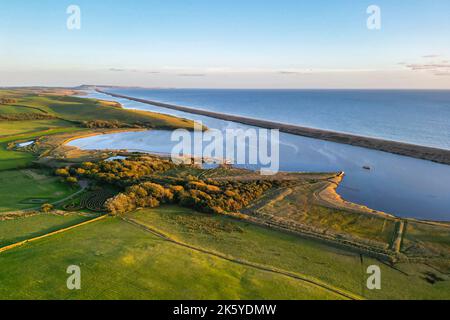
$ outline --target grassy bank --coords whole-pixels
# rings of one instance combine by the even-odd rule
[[[401,263],[394,267],[390,267],[376,260],[341,250],[335,247],[315,241],[249,224],[225,217],[200,214],[183,208],[173,207],[163,207],[159,209],[140,211],[129,216],[142,224],[153,227],[174,238],[193,245],[210,250],[223,253],[231,257],[268,265],[285,270],[309,275],[330,284],[370,299],[429,299],[450,298],[450,279],[432,284],[426,280],[426,275],[436,274],[436,270],[424,264]],[[382,290],[371,291],[364,288],[367,277],[366,270],[369,265],[378,265],[382,268],[383,286]]]
[[[130,125],[140,125],[152,128],[184,128],[193,129],[193,121],[151,112],[128,110],[124,109],[117,103],[93,99],[73,97],[73,96],[29,94],[18,96],[16,104],[25,107],[38,108],[42,112],[63,119],[76,122],[101,120],[104,121],[116,121],[123,124]]]
[[[64,198],[75,192],[77,188],[73,187],[61,181],[61,179],[41,170],[25,170],[20,170],[0,171],[0,213],[8,212],[28,209],[33,208],[38,208],[44,203],[52,203]]]
[[[287,277],[257,270],[203,254],[162,241],[158,238],[117,218],[110,218],[105,220],[10,251],[0,255],[0,283],[0,296],[4,299],[312,299],[335,299],[339,297]],[[69,291],[66,286],[67,275],[66,271],[67,267],[74,264],[80,266],[82,271],[82,291]]]
[[[101,126],[104,130],[113,130],[119,128],[132,130],[136,128],[171,129],[183,128],[192,129],[194,125],[193,121],[172,116],[150,112],[129,110],[123,109],[119,103],[64,95],[67,93],[74,94],[63,90],[53,90],[48,92],[44,90],[26,89],[5,90],[0,88],[0,98],[7,98],[13,101],[7,104],[0,104],[0,116],[20,119],[16,121],[0,119],[0,170],[8,170],[28,167],[37,158],[34,154],[11,149],[11,144],[53,135],[81,131],[85,133],[96,132],[97,126]],[[29,118],[36,114],[53,118],[44,120]],[[20,120],[22,116],[27,116],[25,120]]]
[[[0,221],[0,248],[28,239],[36,237],[61,229],[89,220],[91,218],[75,214],[69,214],[64,216],[52,214],[47,214],[41,213],[33,216],[14,219],[15,220],[10,220]]]

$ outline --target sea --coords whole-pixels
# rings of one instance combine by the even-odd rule
[[[285,90],[175,89],[111,88],[106,91],[128,96],[211,111],[347,133],[440,148],[450,150],[450,90]],[[441,221],[450,221],[450,166],[369,149],[281,133],[280,138],[280,169],[284,171],[336,172],[343,171],[347,174],[337,191],[344,199],[401,217]],[[171,131],[149,131],[112,134],[85,138],[73,141],[71,145],[86,149],[126,149],[157,153],[169,153],[176,142],[170,142]],[[222,130],[233,128],[250,128],[247,125],[176,111],[97,93],[91,91],[88,97],[119,101],[126,108],[153,111],[201,121],[210,128]]]

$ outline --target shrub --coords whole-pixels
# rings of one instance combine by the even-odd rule
[[[41,207],[41,211],[45,213],[48,213],[52,211],[54,207],[53,206],[53,205],[46,203],[47,204],[43,204]]]
[[[66,168],[60,168],[55,171],[55,174],[62,177],[67,177],[71,174],[69,174],[69,170]]]
[[[70,176],[66,178],[66,181],[71,184],[74,185],[78,183],[78,181],[76,177],[70,177]]]

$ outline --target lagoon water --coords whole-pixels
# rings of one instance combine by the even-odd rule
[[[450,149],[450,91],[424,92],[387,91],[379,92],[347,91],[325,91],[332,96],[320,97],[320,91],[286,90],[269,91],[251,90],[178,90],[109,89],[113,92],[140,98],[271,120],[408,142]],[[450,166],[430,162],[368,149],[280,133],[280,169],[286,171],[346,171],[346,176],[338,191],[345,199],[399,216],[432,220],[450,221]],[[69,144],[86,149],[126,149],[169,154],[176,142],[170,142],[171,132],[163,131],[121,133],[90,137],[73,141]],[[90,97],[119,101],[126,108],[146,110],[175,115],[201,121],[210,128],[222,130],[229,128],[250,128],[245,125],[167,109],[91,92]],[[363,166],[370,166],[372,170],[364,170]],[[429,101],[427,106],[421,108],[425,101]],[[408,123],[414,123],[415,128],[409,127]],[[335,109],[330,107],[335,99]],[[391,102],[395,95],[396,103]]]
[[[441,148],[450,150],[450,90],[419,91],[401,90],[212,90],[190,89],[113,89],[114,93],[140,98],[224,113],[238,115],[284,123],[348,133]]]

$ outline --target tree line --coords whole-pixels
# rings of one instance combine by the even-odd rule
[[[163,204],[176,204],[203,212],[210,213],[236,212],[247,206],[252,202],[260,197],[268,190],[274,187],[279,187],[283,182],[262,180],[248,181],[200,179],[192,176],[179,177],[164,173],[171,169],[183,169],[184,165],[177,165],[168,160],[150,156],[139,156],[126,159],[110,161],[101,161],[96,163],[86,162],[77,167],[69,167],[57,169],[56,174],[64,178],[70,183],[76,183],[78,178],[89,178],[101,183],[113,184],[120,187],[123,191],[106,202],[105,206],[112,215],[120,215],[141,208],[150,208],[157,207]]]
[[[56,117],[52,115],[39,113],[19,113],[15,114],[0,114],[0,121],[20,121],[39,120],[49,120],[56,119]]]
[[[248,205],[255,200],[262,196],[265,192],[279,183],[270,181],[253,181],[249,182],[231,181],[192,181],[187,179],[181,183],[176,185],[170,184],[163,185],[152,182],[145,182],[130,186],[123,192],[108,200],[105,205],[108,211],[114,215],[119,215],[133,211],[139,208],[154,208],[164,204],[176,204],[199,211],[206,213],[213,213],[220,214],[226,212],[237,212]]]
[[[72,177],[81,177],[91,179],[100,182],[116,185],[120,187],[125,187],[139,182],[144,177],[157,173],[161,173],[177,166],[168,160],[149,156],[140,156],[121,160],[93,162],[84,162],[80,167],[67,167],[56,170],[56,174],[65,178]]]

